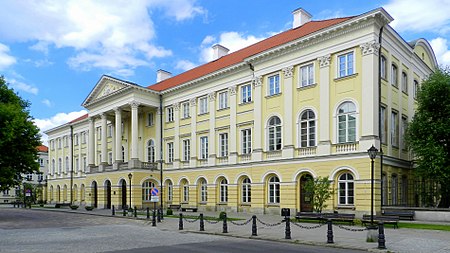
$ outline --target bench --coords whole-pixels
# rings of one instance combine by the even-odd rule
[[[70,203],[56,203],[55,206],[55,208],[68,207],[70,206]]]
[[[295,217],[297,221],[304,220],[316,220],[321,221],[323,220],[322,216],[324,215],[320,213],[306,212],[298,212]]]
[[[196,207],[181,207],[182,212],[188,211],[197,212],[198,208]]]
[[[174,204],[170,204],[168,208],[172,210],[180,210],[181,209],[181,205],[177,204],[179,205]]]
[[[399,217],[397,216],[375,216],[374,214],[373,220],[375,223],[382,222],[386,224],[392,224],[394,227],[394,229],[398,228]],[[361,221],[364,226],[366,226],[366,224],[370,224],[371,220],[371,215],[364,214]]]
[[[345,222],[351,224],[349,225],[354,225],[355,215],[356,214],[338,213],[324,213],[323,215],[323,219],[326,220],[331,219],[332,221],[341,222]]]
[[[414,220],[414,216],[415,212],[414,211],[402,210],[383,210],[382,213],[383,216],[395,216],[400,218],[398,219],[407,220]]]

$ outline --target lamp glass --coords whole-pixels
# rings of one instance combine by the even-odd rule
[[[128,177],[131,181],[132,176],[131,172],[130,174],[129,172]]]
[[[370,158],[371,159],[375,159],[378,153],[378,149],[376,148],[372,145],[370,149],[367,150],[368,154]]]

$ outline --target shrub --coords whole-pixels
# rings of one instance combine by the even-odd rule
[[[77,205],[70,205],[70,208],[73,210],[77,210],[79,206]]]
[[[219,218],[220,220],[224,220],[226,216],[226,212],[222,211],[221,213],[220,211]]]
[[[171,209],[167,209],[166,211],[166,215],[173,215],[173,210]]]
[[[92,206],[85,206],[85,208],[87,211],[91,211],[95,208]]]

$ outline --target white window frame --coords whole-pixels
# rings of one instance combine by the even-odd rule
[[[391,145],[394,147],[398,148],[399,146],[399,112],[394,110],[392,110],[391,113],[390,132],[391,130]]]
[[[219,106],[218,110],[221,110],[229,108],[228,103],[228,91],[223,91],[218,94]]]
[[[142,183],[142,201],[149,202],[151,199],[151,190],[155,187],[155,183],[154,182],[150,180],[147,180]]]
[[[174,143],[172,142],[168,142],[167,145],[167,157],[168,163],[173,163],[174,159]]]
[[[317,140],[317,123],[316,125],[317,120],[316,113],[311,109],[307,109],[301,112],[299,119],[299,129],[298,127],[299,133],[299,147],[303,148],[316,146]],[[303,119],[303,115],[306,115],[304,114],[308,114],[306,119]],[[313,115],[313,118],[309,118],[310,113],[314,114]],[[303,142],[307,142],[305,146]]]
[[[282,122],[279,116],[273,116],[271,117],[270,117],[267,123],[267,147],[268,151],[277,151],[281,150],[283,146],[282,139]],[[277,124],[271,125],[271,120],[276,118],[280,121],[279,124]]]
[[[167,193],[168,201],[172,201],[173,199],[173,184],[170,180],[167,185]]]
[[[100,125],[98,128],[97,126],[97,140],[101,140],[102,138],[102,130]]]
[[[183,142],[183,161],[189,161],[190,159],[190,139],[184,139]]]
[[[252,102],[252,86],[251,84],[247,84],[242,86],[241,87],[241,103],[248,103]]]
[[[151,139],[147,141],[147,162],[151,163],[155,163],[155,143],[153,139]]]
[[[84,172],[86,170],[87,164],[87,158],[85,155],[83,158],[83,164],[82,171]]]
[[[80,167],[79,158],[76,158],[75,161],[75,166],[76,168],[75,167],[76,172],[80,171]]]
[[[227,157],[228,155],[228,133],[220,133],[219,136],[219,151],[220,157]]]
[[[148,114],[147,112],[147,126],[153,126],[154,124],[154,116],[153,112],[149,112]]]
[[[417,99],[417,95],[419,87],[419,83],[418,80],[414,79],[413,84],[413,95],[414,99]]]
[[[392,63],[391,66],[391,85],[395,87],[398,87],[398,66],[394,63]]]
[[[350,50],[342,53],[336,56],[336,62],[337,78],[341,78],[345,77],[350,76],[356,73],[355,54],[354,50]],[[341,61],[342,58],[344,60],[343,64],[345,65],[343,66],[342,67]],[[352,56],[351,59],[351,63],[349,59],[350,54]],[[343,67],[345,69],[340,69]]]
[[[200,200],[202,203],[206,203],[207,201],[207,183],[205,179],[202,179],[200,182]]]
[[[74,134],[74,145],[79,145],[79,138],[78,134]]]
[[[407,149],[407,147],[405,139],[406,129],[408,125],[408,117],[406,115],[402,115],[401,120],[401,134],[400,138],[401,142],[401,146],[402,150],[406,151]]]
[[[108,124],[107,129],[107,137],[112,137],[113,133],[113,128],[112,124]]]
[[[190,110],[189,106],[190,108],[189,102],[184,102],[183,104],[182,102],[183,118],[184,119],[186,119],[190,117]]]
[[[188,201],[189,203],[189,184],[188,186],[187,182],[185,182],[182,187],[183,193],[183,202],[187,203]]]
[[[267,92],[268,96],[274,96],[280,94],[281,94],[281,83],[280,76],[277,72],[277,74],[274,74],[267,77],[267,86],[268,88]]]
[[[341,103],[340,103],[336,110],[336,142],[339,143],[353,143],[357,141],[358,141],[358,112],[356,104],[352,101],[345,101]],[[345,140],[341,141],[340,138],[340,125],[339,127],[340,122],[340,118],[341,116],[345,117],[345,121],[344,122],[345,126],[344,131],[345,129]],[[339,109],[345,105],[344,104],[348,103],[353,104],[354,108],[354,111],[345,112],[341,114],[340,112],[339,114]],[[350,127],[349,125],[351,118],[349,117],[354,117],[354,129],[355,133],[354,135],[354,139],[351,139],[350,131]]]
[[[381,137],[380,135],[381,143],[383,144],[387,144],[387,131],[388,133],[386,126],[387,128],[387,111],[386,106],[381,106],[380,109],[380,113],[381,131]]]
[[[208,136],[201,136],[200,139],[200,159],[203,160],[208,159]]]
[[[113,164],[113,156],[112,152],[108,152],[108,164],[111,164],[109,165]]]
[[[315,84],[315,65],[312,61],[312,63],[310,63],[299,66],[299,86],[297,87],[307,87]]]
[[[354,177],[351,173],[347,172],[342,174],[341,174],[338,179],[338,205],[343,206],[354,206],[355,200],[355,186]],[[350,175],[353,179],[349,179],[348,176],[344,177],[346,178],[341,178],[345,175]],[[341,190],[341,186],[345,186],[343,188],[344,195],[342,195]],[[341,198],[344,198],[344,201],[341,200]],[[350,184],[351,186],[351,191],[350,188]]]
[[[250,128],[246,128],[248,129],[242,129],[241,132],[241,138],[242,148],[241,150],[242,154],[251,154],[252,152],[252,129]]]
[[[198,114],[200,115],[208,113],[208,100],[206,96],[202,97],[200,97],[199,100],[199,112]]]
[[[381,71],[381,78],[386,79],[387,79],[387,60],[385,56],[383,55],[381,55],[381,61],[380,65]]]
[[[241,188],[242,196],[242,203],[251,203],[251,182],[250,178],[247,177],[243,179]]]
[[[174,108],[172,107],[167,107],[166,109],[167,115],[166,122],[174,122]]]
[[[280,202],[280,181],[278,177],[279,176],[273,176],[268,179],[268,188],[267,186],[268,194],[268,203],[271,204],[279,204]]]
[[[228,201],[228,180],[226,178],[222,178],[219,183],[219,202],[222,203],[227,203]]]
[[[405,92],[403,93],[408,94],[408,74],[404,71],[402,71],[401,78],[402,88],[402,92]]]

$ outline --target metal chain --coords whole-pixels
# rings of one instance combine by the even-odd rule
[[[210,224],[216,224],[220,222],[222,220],[209,221],[211,220],[205,219],[204,220],[204,221]]]
[[[229,222],[235,225],[239,226],[243,226],[249,224],[252,220],[252,218],[251,218],[246,221],[242,223],[235,222],[231,220],[228,220]]]
[[[334,225],[333,223],[334,226],[338,226],[338,228],[349,231],[356,232],[361,232],[367,230],[367,228],[357,229],[355,228],[351,228],[340,225]]]
[[[282,222],[280,222],[272,224],[266,223],[261,220],[258,218],[256,218],[258,222],[265,226],[272,227],[277,226],[282,224]]]
[[[193,223],[200,219],[200,216],[197,217],[197,218],[190,220],[184,217],[183,218],[186,222]]]
[[[314,226],[304,226],[300,224],[295,222],[290,222],[293,224],[298,227],[305,229],[316,229],[321,227],[325,225],[326,224],[321,224]]]

